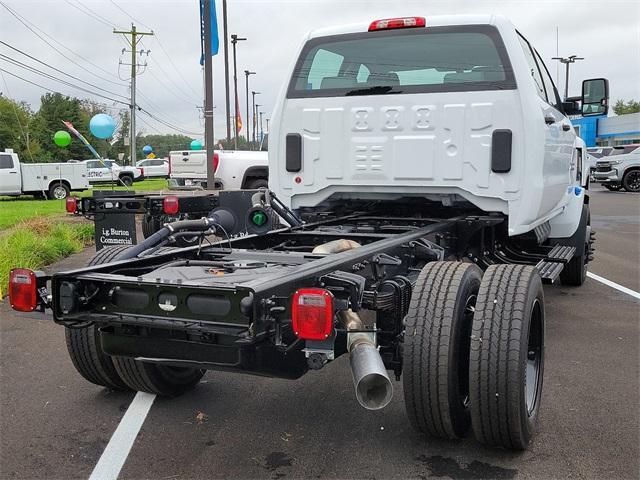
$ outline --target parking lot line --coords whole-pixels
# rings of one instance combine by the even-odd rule
[[[138,392],[129,406],[126,412],[111,438],[98,462],[88,480],[116,480],[125,462],[143,423],[157,395],[142,392]]]
[[[590,272],[587,272],[587,276],[610,287],[614,288],[637,299],[640,299],[640,292],[635,291],[616,283],[605,278],[599,276]]]

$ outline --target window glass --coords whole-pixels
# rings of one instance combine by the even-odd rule
[[[528,43],[522,36],[518,35],[519,40],[522,48],[529,67],[530,73],[534,80],[538,93],[543,100],[547,100],[545,91],[544,87],[544,83],[540,75],[540,73],[534,57],[530,47]]]
[[[0,154],[0,169],[12,169],[14,166],[12,155],[6,154]]]
[[[162,160],[154,160],[150,163],[154,166],[163,166],[165,162]]]
[[[99,167],[98,162],[94,161],[90,161],[86,163],[87,167],[87,168],[92,169],[98,168]]]
[[[458,27],[436,27],[429,29],[407,29],[363,34],[359,33],[316,38],[309,41],[303,50],[296,66],[288,93],[290,98],[356,95],[375,95],[391,93],[407,93],[501,89],[516,88],[512,73],[500,36],[495,28],[487,26],[462,26]]]
[[[537,51],[536,52],[536,58],[539,64],[547,96],[547,100],[549,104],[559,107],[559,100],[556,95],[556,91],[555,86],[551,77],[545,65]]]
[[[337,78],[341,66],[344,60],[343,56],[325,49],[319,48],[315,53],[314,57],[304,83],[302,86],[304,90],[311,89],[316,90],[322,88],[323,82],[325,83],[329,80]]]
[[[362,63],[359,67],[358,73],[356,77],[356,81],[359,83],[363,83],[367,81],[369,77],[370,73],[370,70],[364,65]]]

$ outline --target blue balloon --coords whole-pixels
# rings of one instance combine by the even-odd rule
[[[150,154],[153,150],[151,146],[149,145],[145,145],[142,150],[145,155],[146,155]]]
[[[196,139],[191,142],[190,145],[191,150],[201,150],[203,149],[203,145],[202,142]]]
[[[90,130],[93,135],[98,138],[103,139],[112,138],[115,131],[116,125],[115,120],[110,116],[106,114],[101,114],[96,115],[91,118],[90,123]]]

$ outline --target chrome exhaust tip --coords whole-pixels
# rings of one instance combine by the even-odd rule
[[[356,397],[361,406],[369,410],[378,410],[383,408],[389,404],[393,396],[393,386],[377,349],[373,344],[361,342],[354,346],[350,353],[350,362],[354,384],[356,392]]]

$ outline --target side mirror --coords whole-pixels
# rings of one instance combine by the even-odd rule
[[[572,97],[566,99],[562,104],[563,110],[565,114],[570,116],[577,115],[581,115],[581,109],[578,102],[581,102],[581,97]]]
[[[584,80],[582,84],[582,116],[606,115],[608,112],[608,105],[609,93],[608,80],[603,78],[599,78],[595,79]]]

